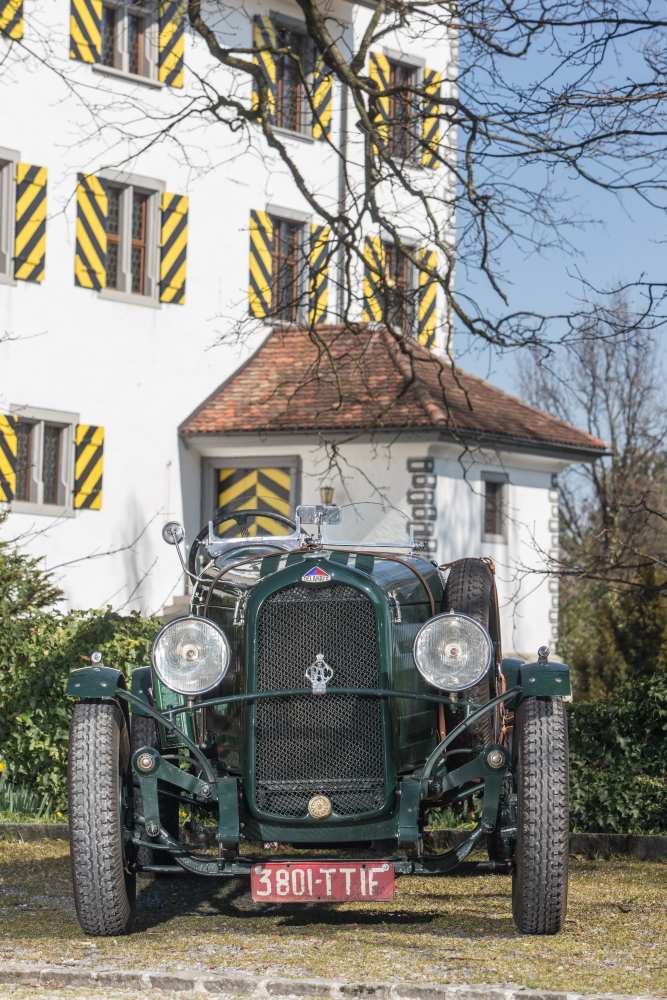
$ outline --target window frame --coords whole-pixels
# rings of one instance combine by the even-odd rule
[[[14,268],[16,209],[16,167],[20,159],[20,153],[15,150],[0,147],[0,283],[4,284],[15,285]]]
[[[269,205],[266,210],[273,226],[272,269],[272,300],[271,314],[266,320],[275,324],[293,325],[304,321],[307,310],[307,297],[309,266],[308,246],[310,227],[310,217],[298,212],[294,212]],[[297,274],[298,285],[296,295],[296,305],[294,318],[287,319],[277,314],[277,286],[278,270],[276,266],[278,241],[277,227],[281,224],[299,227],[300,231],[300,244],[299,249],[302,265]]]
[[[34,429],[31,435],[31,464],[29,474],[31,499],[13,499],[11,506],[12,512],[42,516],[59,517],[72,517],[76,514],[73,505],[75,464],[74,459],[76,426],[80,421],[79,414],[36,407],[14,404],[9,407],[12,415],[33,425]],[[59,500],[54,505],[43,501],[44,484],[42,475],[44,451],[44,425],[55,425],[61,428],[58,463],[59,467],[59,478],[58,482]]]
[[[409,310],[408,315],[401,321],[401,331],[404,336],[417,337],[417,319],[418,315],[417,300],[419,291],[418,280],[418,270],[407,254],[406,250],[416,255],[418,249],[412,245],[406,246],[405,250],[401,250],[392,241],[382,240],[382,245],[384,265],[385,297],[391,290],[387,284],[387,280],[390,275],[386,264],[390,255],[403,257],[408,269],[408,290],[402,298],[401,307]],[[385,314],[391,312],[390,304],[385,301],[384,306]],[[387,319],[392,322],[388,315]]]
[[[409,118],[406,125],[398,125],[392,122],[395,112],[395,106],[397,102],[397,95],[389,95],[389,115],[390,123],[388,131],[387,153],[394,158],[403,160],[405,165],[417,167],[420,165],[421,151],[420,136],[415,133],[421,128],[421,118],[417,109]],[[419,88],[423,86],[423,67],[411,61],[386,53],[390,73],[389,86],[394,87],[393,77],[397,71],[411,75],[411,81],[407,86],[418,92]],[[407,154],[394,148],[397,136],[407,137],[410,148]],[[414,126],[415,134],[411,131]]]
[[[304,42],[305,54],[308,61],[308,71],[306,75],[306,87],[310,89],[312,95],[312,85],[314,73],[314,52],[305,23],[297,19],[278,13],[271,12],[269,16],[277,36],[281,31],[300,35]],[[276,56],[276,79],[275,112],[273,116],[273,124],[276,129],[292,137],[296,137],[302,140],[313,142],[312,133],[312,109],[305,89],[301,95],[300,104],[300,111],[302,118],[300,129],[294,129],[278,121],[279,61],[284,57]],[[299,77],[298,84],[303,89],[303,84]]]
[[[489,544],[508,544],[508,524],[507,513],[508,507],[509,475],[505,473],[489,471],[482,471],[481,476],[482,489],[481,494],[481,528],[482,542]],[[487,495],[486,486],[487,482],[500,486],[501,507],[500,514],[501,526],[501,533],[491,533],[486,531],[486,507]]]
[[[113,66],[103,62],[101,58],[94,64],[94,68],[100,72],[115,75],[161,87],[159,79],[159,38],[157,2],[151,12],[131,0],[103,0],[101,34],[103,30],[105,9],[116,11],[113,45]],[[128,25],[130,16],[139,16],[145,21],[142,57],[142,71],[137,73],[129,69],[129,34]]]
[[[121,287],[106,286],[98,293],[101,298],[159,308],[159,252],[161,221],[161,195],[165,189],[165,183],[156,179],[106,170],[98,175],[106,184],[120,190],[118,272],[122,279]],[[131,256],[133,243],[132,228],[132,203],[135,192],[148,196],[146,214],[145,255],[144,259],[145,291],[140,293],[132,291],[132,277]]]

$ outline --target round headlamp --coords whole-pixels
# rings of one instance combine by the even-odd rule
[[[216,687],[227,673],[231,654],[228,640],[218,627],[205,618],[188,617],[173,620],[165,625],[156,638],[152,651],[153,665],[160,680],[170,689],[180,694],[193,696],[202,694]]]
[[[466,615],[455,613],[437,615],[424,624],[416,636],[413,650],[415,662],[420,673],[429,684],[446,691],[461,691],[478,683],[486,674],[491,664],[493,655],[493,643],[486,629],[475,620]]]

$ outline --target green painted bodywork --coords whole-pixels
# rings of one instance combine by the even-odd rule
[[[122,671],[102,665],[98,665],[76,669],[70,672],[65,692],[68,695],[83,700],[115,700],[118,689],[125,687],[125,679]]]

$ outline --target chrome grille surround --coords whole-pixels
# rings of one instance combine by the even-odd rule
[[[255,707],[255,801],[260,812],[272,816],[307,819],[307,803],[313,794],[325,794],[332,800],[334,816],[347,817],[378,812],[384,804],[386,781],[384,743],[383,706],[381,700],[348,695],[313,694],[298,698],[258,700]],[[333,582],[315,585],[296,583],[275,592],[264,601],[257,616],[256,691],[308,687],[304,672],[320,652],[334,672],[330,687],[380,687],[380,666],[375,608],[364,592],[345,584]]]

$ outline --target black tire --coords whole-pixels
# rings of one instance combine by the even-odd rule
[[[133,914],[136,890],[136,879],[124,848],[123,827],[124,812],[131,807],[131,784],[129,780],[130,747],[126,721],[122,710],[116,702],[80,702],[75,705],[70,727],[68,774],[70,849],[75,904],[79,923],[86,934],[97,936],[120,935],[128,930]]]
[[[517,928],[524,934],[554,934],[562,929],[567,909],[569,817],[568,774],[568,732],[564,705],[561,699],[530,697],[520,703],[515,720],[514,747],[514,765],[518,802],[517,841],[512,886],[513,915]]]
[[[499,627],[492,597],[494,582],[493,574],[487,563],[480,559],[466,558],[453,563],[445,587],[443,606],[445,610],[457,611],[467,615],[476,620],[491,632],[492,640],[499,642]],[[455,743],[456,747],[478,745],[482,747],[492,743],[494,739],[494,719],[492,713],[488,713],[468,730],[468,734]],[[480,705],[488,702],[493,696],[494,664],[483,680],[466,691],[466,696]]]
[[[132,715],[131,720],[130,739],[132,755],[143,747],[159,748],[158,726],[154,719],[146,716]],[[161,825],[174,837],[178,839],[179,808],[177,800],[168,796],[159,796]],[[163,851],[155,852],[149,847],[138,847],[136,854],[137,864],[141,867],[154,864],[168,864],[172,862],[171,854]],[[143,804],[138,779],[134,784],[134,800],[136,813],[143,816]]]

